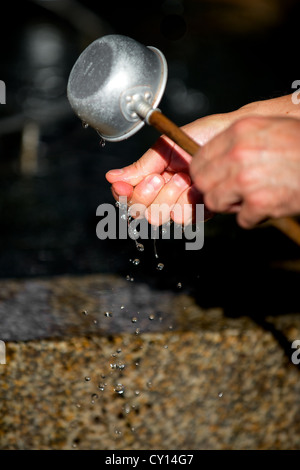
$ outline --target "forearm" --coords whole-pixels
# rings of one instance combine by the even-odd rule
[[[292,98],[294,94],[290,94],[277,98],[271,99],[254,102],[246,105],[242,107],[236,111],[241,117],[246,117],[252,115],[257,115],[269,117],[275,116],[282,117],[289,117],[300,118],[300,104],[294,103]]]

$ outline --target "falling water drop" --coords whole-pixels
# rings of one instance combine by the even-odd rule
[[[87,310],[83,310],[82,313],[82,314],[86,316],[87,314],[88,316],[88,311]]]
[[[220,399],[223,395],[223,392],[221,392],[218,394],[218,395]]]
[[[148,318],[150,319],[148,320],[154,320],[155,316],[152,314],[150,314]]]
[[[158,263],[156,269],[160,271],[164,269],[164,264],[162,263]]]
[[[182,283],[180,282],[177,283],[177,288],[180,288],[178,289],[182,288]]]
[[[106,143],[106,141],[102,138],[101,137],[99,144],[102,148],[104,148]]]
[[[138,251],[143,252],[144,250],[144,245],[140,243],[136,242],[136,247]]]
[[[90,126],[89,125],[87,122],[83,121],[82,122],[82,126],[85,130],[86,129]]]
[[[94,394],[91,395],[91,402],[93,405],[98,398],[98,395],[94,393]]]
[[[138,265],[140,264],[140,259],[137,258],[133,260],[132,263],[137,266]]]
[[[114,391],[120,395],[124,394],[125,388],[123,384],[119,383],[115,386]]]
[[[136,323],[138,321],[137,317],[132,317],[131,321],[132,323]]]
[[[88,376],[86,376],[85,378],[85,382],[86,380],[87,382],[91,380],[92,379]]]
[[[105,317],[112,317],[112,313],[108,311],[107,310],[104,314]]]

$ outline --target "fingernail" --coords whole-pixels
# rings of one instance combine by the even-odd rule
[[[162,185],[163,184],[160,177],[156,175],[152,177],[147,184],[147,186],[152,187],[152,189],[159,189]]]
[[[184,177],[179,174],[175,174],[172,179],[173,182],[179,187],[183,187],[188,185],[188,176],[186,176]]]
[[[122,169],[116,169],[108,171],[107,175],[108,174],[110,174],[112,176],[118,176],[124,173],[124,170]]]

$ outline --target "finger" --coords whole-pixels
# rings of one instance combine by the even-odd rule
[[[192,157],[168,138],[168,137],[162,135],[157,141],[152,148],[147,151],[138,161],[122,169],[110,170],[106,175],[107,180],[111,183],[122,180],[134,186],[141,182],[144,177],[150,174],[156,173],[161,174],[166,170],[170,170],[172,172],[177,172],[186,171],[190,163]]]
[[[145,209],[154,201],[157,196],[159,192],[163,187],[165,183],[164,179],[161,175],[156,174],[152,175],[149,175],[140,182],[134,189],[130,199],[129,203],[131,207],[129,212],[132,217],[136,217],[134,205],[139,203],[139,207],[138,211],[140,216],[144,215],[144,211],[141,212],[141,205],[143,205]]]
[[[253,192],[246,197],[241,206],[241,208],[237,216],[237,221],[241,227],[246,228],[251,228],[263,220],[271,216],[273,205],[274,207],[274,196],[273,192],[265,189],[261,189]]]
[[[192,186],[183,191],[172,210],[171,217],[175,223],[188,225],[194,222],[196,213],[197,204],[203,204],[203,196],[197,189],[193,184]]]
[[[176,173],[170,180],[161,190],[158,195],[153,202],[148,208],[145,212],[145,216],[150,223],[157,226],[166,223],[170,218],[170,214],[174,205],[184,190],[185,190],[190,186],[191,182],[189,176],[185,173]]]
[[[240,190],[232,185],[232,180],[231,179],[222,183],[215,187],[210,191],[206,193],[204,198],[205,204],[210,211],[217,212],[232,212],[233,208],[237,208],[242,201],[243,197]]]
[[[118,181],[112,185],[111,190],[114,197],[117,201],[122,195],[122,197],[126,197],[128,201],[130,200],[133,192],[133,186],[127,183],[120,181]]]
[[[174,176],[174,172],[168,171],[164,171],[161,175],[164,179],[165,183],[166,183]]]
[[[265,165],[251,164],[251,159],[249,159],[249,164],[242,167],[236,167],[234,171],[228,173],[221,182],[216,182],[212,188],[205,195],[205,203],[209,209],[215,212],[237,212],[240,208],[242,202],[255,191],[260,191],[266,184],[266,175],[268,174],[265,169]],[[233,173],[233,176],[229,174]]]
[[[134,186],[141,182],[147,175],[155,173],[161,174],[168,166],[171,156],[173,146],[174,148],[174,144],[170,139],[161,137],[152,148],[147,151],[138,161],[124,168],[112,170],[108,171],[106,175],[107,180],[111,183],[122,180]]]

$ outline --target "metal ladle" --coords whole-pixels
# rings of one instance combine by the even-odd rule
[[[120,35],[107,35],[96,40],[83,51],[76,62],[70,74],[67,91],[69,100],[72,107],[81,120],[97,130],[100,136],[106,141],[121,141],[136,133],[146,123],[167,135],[182,148],[192,155],[200,148],[194,141],[157,109],[156,109],[163,95],[167,80],[167,64],[163,54],[157,49],[153,47],[147,47],[130,38]]]
[[[199,150],[200,146],[162,113],[157,107],[163,95],[167,80],[167,64],[163,53],[154,47],[147,47],[128,37],[120,35],[106,35],[94,41],[80,55],[70,73],[67,90],[68,98],[72,108],[82,121],[96,129],[103,140],[112,141],[121,141],[133,135],[146,123],[169,137],[179,146],[192,156]],[[288,217],[274,220],[270,218],[269,222],[284,233],[300,246],[300,226],[296,221]]]

